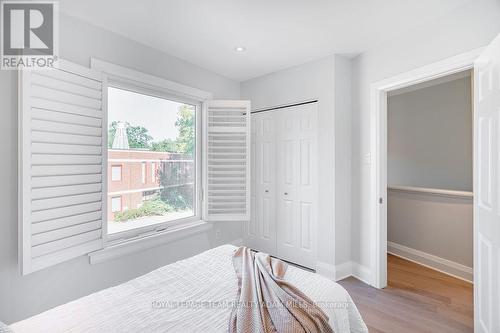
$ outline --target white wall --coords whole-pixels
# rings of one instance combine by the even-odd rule
[[[352,99],[353,103],[352,114],[352,239],[352,257],[354,261],[366,266],[370,266],[370,237],[372,230],[372,220],[370,215],[370,161],[369,157],[370,149],[370,112],[369,108],[370,96],[370,84],[406,71],[420,67],[430,63],[486,45],[500,32],[500,2],[493,0],[478,0],[459,8],[441,19],[423,24],[420,28],[402,33],[401,38],[393,40],[357,57],[353,61]]]
[[[340,56],[335,56],[335,92],[334,96],[335,100],[335,164],[334,168],[335,172],[335,265],[339,265],[343,263],[351,261],[351,212],[350,208],[351,204],[351,60]]]
[[[466,191],[472,191],[472,135],[471,78],[468,76],[439,84],[399,94],[391,94],[388,98],[387,110],[388,114],[387,130],[388,134],[388,160],[387,165],[388,171],[388,185],[400,185]]]
[[[0,222],[0,320],[11,323],[88,294],[120,283],[143,274],[166,264],[201,252],[209,248],[242,237],[241,223],[219,223],[209,232],[198,234],[163,246],[126,256],[97,265],[90,265],[86,256],[25,276],[20,276],[17,257],[18,218],[17,213],[17,71],[0,71],[0,107],[2,118],[0,125],[0,188],[0,211],[2,215]],[[239,98],[239,84],[230,80],[140,44],[66,16],[62,16],[60,30],[60,54],[62,58],[88,66],[92,56],[136,69],[174,81],[212,92],[216,98]],[[220,238],[216,239],[215,230],[221,230]]]
[[[350,167],[350,134],[349,121],[350,101],[349,97],[350,61],[339,56],[330,56],[323,59],[298,66],[247,81],[241,83],[241,98],[252,100],[252,108],[256,109],[299,102],[314,99],[318,99],[319,127],[318,147],[320,156],[319,171],[320,186],[319,191],[318,260],[331,271],[326,273],[333,277],[334,265],[350,260],[349,194],[350,180],[349,173]],[[337,79],[344,81],[344,87],[336,87]],[[336,181],[339,172],[342,178]],[[336,100],[336,93],[342,95]]]

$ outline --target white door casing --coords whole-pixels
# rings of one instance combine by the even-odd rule
[[[273,112],[263,112],[252,115],[251,154],[251,193],[251,220],[245,224],[245,237],[246,245],[254,249],[268,253],[272,255],[276,255],[276,217],[275,211],[276,201],[276,193],[275,188],[276,184],[275,173],[276,168],[275,147],[275,124]]]
[[[499,170],[500,159],[500,34],[483,52],[474,64],[474,101],[475,105],[474,118],[474,249],[474,304],[475,332],[484,333],[500,332],[500,194]]]
[[[277,201],[277,252],[279,257],[306,267],[315,268],[316,262],[317,188],[317,103],[313,103],[295,107],[289,108],[276,112],[277,136]]]
[[[370,195],[366,205],[371,220],[370,231],[370,249],[371,285],[377,288],[387,287],[387,164],[387,93],[391,91],[449,75],[463,71],[472,69],[474,62],[481,53],[484,48],[479,48],[419,68],[373,83],[370,88],[371,93],[370,108],[370,141],[371,147],[369,153],[364,155],[364,163],[370,166]]]

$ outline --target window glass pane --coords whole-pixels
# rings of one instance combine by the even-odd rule
[[[156,164],[157,163],[153,162],[151,164],[151,181],[154,182],[156,181]]]
[[[111,211],[114,212],[119,212],[121,211],[122,207],[121,197],[112,197],[111,200]]]
[[[112,166],[111,169],[111,175],[112,181],[120,181],[121,179],[121,166]]]
[[[146,182],[146,162],[142,162],[141,169],[141,173],[142,183],[145,184]]]
[[[114,233],[193,216],[195,215],[195,178],[196,106],[116,88],[110,87],[108,93],[108,172],[111,176],[108,182],[108,205],[108,233]],[[119,171],[114,169],[117,164],[121,165]]]

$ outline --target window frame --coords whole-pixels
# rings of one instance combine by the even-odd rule
[[[128,91],[153,97],[165,99],[176,102],[195,106],[195,133],[196,137],[194,163],[195,163],[195,180],[193,204],[193,216],[170,221],[160,222],[155,224],[115,233],[109,234],[106,226],[105,246],[109,246],[147,236],[164,231],[171,228],[202,221],[202,188],[203,184],[202,173],[202,136],[203,102],[208,98],[194,98],[187,96],[181,91],[177,93],[165,90],[158,86],[143,82],[131,80],[126,77],[106,73],[107,84],[103,89],[105,108],[105,113],[104,118],[106,131],[103,130],[103,142],[107,143],[108,112],[107,107],[108,100],[107,96],[109,87]],[[108,186],[107,181],[103,181],[103,196],[108,196]],[[102,157],[108,162],[107,145]],[[106,212],[103,218],[103,223],[108,224]]]

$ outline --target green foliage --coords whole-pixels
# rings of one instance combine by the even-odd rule
[[[193,155],[195,147],[195,116],[194,107],[187,105],[182,105],[178,111],[178,117],[175,124],[179,131],[179,135],[177,139],[178,147],[177,152],[182,153],[188,155]]]
[[[128,126],[127,129],[127,135],[129,143],[129,147],[132,148],[139,148],[146,149],[150,147],[150,142],[153,138],[154,137],[150,136],[147,129],[141,126]]]
[[[121,212],[116,212],[114,220],[118,222],[123,222],[129,220],[147,216],[161,216],[167,213],[175,210],[168,204],[158,199],[154,199],[156,200],[145,201],[141,207],[135,209],[131,209]]]
[[[117,127],[118,122],[114,121],[109,125],[108,132],[108,148],[112,148],[112,146],[114,139]]]
[[[127,126],[126,130],[130,149],[131,148],[147,149],[150,148],[150,142],[152,141],[153,137],[150,135],[148,130],[142,126],[132,126],[127,122]],[[108,131],[108,148],[112,148],[112,146],[118,122],[114,121],[110,124]]]
[[[187,155],[193,155],[195,148],[195,112],[192,106],[186,105],[179,106],[177,118],[175,125],[179,131],[179,135],[175,140],[171,139],[167,139],[156,142],[152,142],[153,138],[149,133],[148,129],[141,126],[132,126],[127,122],[127,127],[126,131],[130,148],[143,149],[149,149],[153,151],[159,151],[177,153],[181,153]],[[113,143],[118,123],[117,121],[113,121],[109,126],[108,133],[108,148],[112,148]]]
[[[167,163],[160,169],[158,174],[159,178],[159,182],[163,188],[160,191],[160,196],[161,200],[178,210],[191,209],[193,206],[193,185],[191,184],[194,180],[194,170],[190,164],[182,163]]]
[[[126,131],[130,148],[143,149],[149,149],[153,151],[159,151],[177,153],[181,153],[187,155],[193,155],[195,148],[195,112],[193,107],[189,105],[181,105],[178,110],[177,118],[175,125],[179,131],[179,135],[175,140],[171,139],[167,139],[156,142],[152,142],[153,138],[147,129],[142,126],[132,126],[127,122],[127,127]],[[118,123],[117,121],[113,121],[109,126],[108,133],[108,148],[112,148],[113,143]]]
[[[160,194],[161,200],[170,206],[174,208],[175,211],[190,209],[192,209],[193,205],[193,189],[192,185],[186,185],[184,186],[174,187],[161,190]]]
[[[151,150],[154,151],[170,152],[174,153],[177,152],[178,148],[178,144],[176,140],[168,139],[167,139],[157,142],[153,142],[151,145]]]

